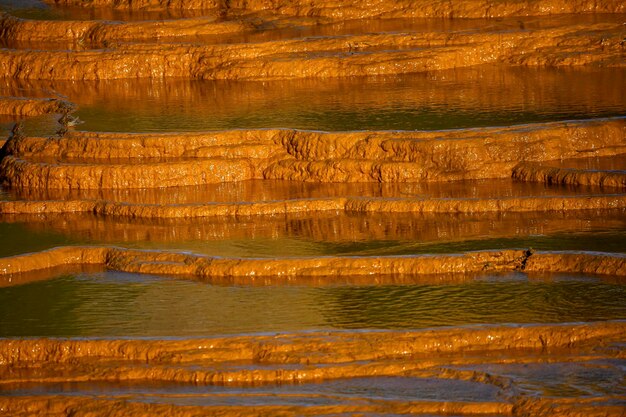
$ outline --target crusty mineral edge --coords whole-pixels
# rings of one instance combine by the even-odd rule
[[[250,406],[178,406],[166,404],[151,404],[130,399],[114,400],[96,399],[92,397],[38,396],[36,397],[10,397],[0,398],[0,410],[5,410],[12,415],[35,415],[53,417],[64,417],[70,414],[77,417],[89,416],[128,417],[168,416],[175,417],[208,416],[233,417],[248,416],[256,417],[277,416],[308,416],[331,415],[336,416],[371,415],[442,415],[495,416],[508,416],[531,415],[539,417],[621,417],[623,409],[619,406],[564,403],[556,399],[524,399],[511,404],[498,402],[410,401],[373,400],[369,398],[354,398],[360,404],[303,406],[260,405]],[[607,402],[613,399],[608,397]]]
[[[72,111],[76,107],[72,103],[62,100],[51,98],[47,99],[39,98],[0,97],[0,114],[23,116],[34,116],[51,113],[66,113]]]
[[[153,404],[123,400],[105,400],[88,397],[38,396],[36,397],[8,397],[0,398],[0,410],[5,410],[11,415],[43,415],[51,417],[64,417],[69,414],[78,417],[93,416],[124,417],[144,417],[153,416],[184,417],[201,416],[239,417],[246,416],[255,417],[278,416],[282,417],[332,415],[340,416],[365,415],[439,415],[498,416],[509,416],[532,415],[538,417],[623,417],[623,408],[619,406],[563,404],[558,399],[544,400],[525,399],[512,404],[492,402],[458,402],[412,401],[408,402],[362,399],[359,405],[295,406],[265,405],[247,406],[178,406],[167,404]]]
[[[0,339],[0,366],[37,366],[37,362],[54,363],[77,363],[128,361],[128,366],[138,365],[132,361],[154,364],[179,364],[200,362],[213,363],[236,361],[247,361],[259,364],[329,364],[360,365],[359,361],[373,361],[373,365],[383,366],[397,361],[403,364],[414,355],[445,354],[510,350],[511,356],[515,356],[516,350],[527,349],[540,350],[581,349],[604,346],[622,341],[626,333],[626,323],[622,321],[609,321],[585,324],[562,324],[506,326],[487,326],[408,331],[336,332],[283,334],[274,336],[236,336],[220,338],[167,340],[137,339],[104,340],[90,339]],[[416,369],[433,367],[429,363],[424,364],[416,363]],[[306,373],[306,368],[295,367],[300,372]],[[276,379],[281,377],[274,372]]]
[[[522,181],[541,182],[548,184],[598,186],[603,187],[626,188],[626,171],[621,172],[609,171],[597,171],[580,169],[552,167],[529,163],[523,163],[516,166],[513,170],[512,178]]]
[[[77,165],[61,164],[33,163],[6,155],[0,164],[0,176],[12,187],[25,188],[96,189],[107,188],[111,189],[191,186],[263,178],[257,168],[268,164],[264,161],[256,161],[250,158],[214,159],[201,159],[190,161],[182,161],[146,164],[131,164],[111,165],[83,164]]]
[[[90,189],[145,188],[204,184],[252,179],[278,179],[315,182],[391,182],[447,181],[467,179],[509,178],[514,167],[521,161],[538,162],[570,158],[626,155],[626,120],[622,118],[524,125],[506,128],[464,129],[436,132],[412,131],[392,132],[319,132],[292,130],[235,130],[219,132],[186,134],[115,134],[76,132],[62,138],[44,138],[32,137],[8,140],[0,170],[7,184],[16,188],[53,189]],[[134,158],[185,158],[166,163],[142,163]],[[79,163],[86,154],[95,160],[102,159],[102,164]],[[49,163],[37,161],[43,158],[67,159],[72,162]],[[106,163],[111,158],[125,158],[129,163],[115,164]]]
[[[271,259],[223,258],[164,251],[147,251],[108,247],[87,247],[72,246],[56,248],[36,253],[0,258],[0,277],[7,283],[11,283],[12,275],[68,265],[100,265],[109,269],[132,273],[174,275],[184,278],[204,280],[246,277],[252,281],[258,278],[273,278],[278,281],[298,278],[370,276],[374,282],[378,276],[411,276],[445,274],[490,273],[517,271],[603,274],[619,277],[626,276],[626,257],[621,254],[586,252],[535,252],[526,250],[481,251],[450,255],[431,255],[364,257],[275,258]]]
[[[482,64],[504,62],[516,65],[537,66],[568,66],[585,65],[624,66],[622,43],[622,24],[599,23],[588,25],[575,25],[552,29],[522,30],[493,33],[456,33],[451,35],[438,33],[371,34],[342,37],[313,38],[242,44],[214,45],[121,45],[113,49],[68,52],[64,51],[6,50],[0,52],[0,71],[15,79],[74,80],[95,80],[137,78],[167,78],[171,77],[201,79],[255,80],[343,77],[406,74],[465,67]],[[358,53],[354,53],[355,45],[359,45]]]
[[[624,341],[626,323],[621,320],[585,324],[524,325],[520,326],[483,326],[414,331],[325,332],[223,337],[203,339],[166,340],[0,339],[0,385],[31,383],[87,382],[156,381],[202,384],[246,384],[312,382],[353,377],[409,376],[431,378],[450,378],[490,384],[506,389],[506,378],[477,372],[446,369],[447,365],[470,365],[484,363],[487,356],[492,363],[582,362],[603,357],[616,357],[610,346]],[[0,397],[0,410],[14,414],[20,412],[71,415],[234,415],[310,415],[363,412],[489,415],[519,415],[527,410],[533,415],[591,415],[614,416],[619,409],[610,405],[611,398],[593,398],[593,409],[590,400],[573,401],[520,398],[507,392],[502,402],[479,402],[394,401],[369,399],[331,407],[270,406],[180,407],[170,404],[147,404],[131,395],[90,397],[86,400],[72,396]]]
[[[240,203],[178,204],[161,205],[149,204],[134,204],[122,202],[83,200],[55,201],[0,201],[0,214],[80,213],[90,213],[106,216],[126,217],[136,219],[176,219],[210,217],[223,217],[242,218],[256,216],[281,216],[300,213],[333,212],[358,213],[443,213],[466,214],[508,212],[564,212],[582,210],[626,209],[626,194],[608,194],[603,195],[507,197],[478,199],[470,198],[443,198],[439,199],[399,198],[394,199],[378,198],[341,197]]]
[[[16,397],[0,398],[0,410],[6,410],[13,415],[43,415],[51,417],[72,415],[78,417],[88,416],[131,417],[165,416],[178,417],[206,416],[237,417],[249,416],[256,417],[279,416],[283,417],[331,415],[341,416],[362,415],[410,414],[447,415],[452,412],[456,415],[474,415],[478,416],[511,415],[512,405],[501,403],[483,402],[475,403],[426,401],[422,402],[405,402],[362,399],[359,404],[302,406],[293,405],[217,406],[179,406],[167,404],[153,404],[123,400],[105,400],[86,397],[82,398],[45,396],[43,397]],[[606,417],[611,417],[613,414],[601,414]]]
[[[224,34],[252,30],[254,26],[238,21],[215,21],[211,18],[200,18],[143,22],[74,21],[61,21],[29,20],[17,18],[6,14],[0,16],[0,31],[4,41],[57,42],[77,42],[83,44],[103,44],[108,45],[112,42],[128,40],[155,40],[160,38]]]
[[[428,166],[449,165],[454,169],[467,169],[483,160],[504,162],[541,161],[626,154],[626,118],[617,117],[574,121],[525,124],[509,127],[493,127],[436,131],[374,131],[328,132],[287,129],[243,129],[196,133],[114,133],[71,131],[61,138],[27,137],[12,141],[7,146],[7,153],[25,159],[36,157],[77,158],[88,156],[95,159],[173,158],[180,157],[208,158],[213,157],[233,157],[229,153],[239,148],[249,151],[236,155],[259,158],[282,153],[300,161],[321,160],[374,160],[428,163],[430,159],[435,160]],[[257,153],[268,147],[272,153]]]
[[[544,15],[572,13],[620,13],[626,11],[626,7],[620,0],[580,1],[556,0],[507,1],[487,0],[468,0],[451,2],[446,0],[402,0],[391,2],[384,0],[369,1],[365,4],[358,0],[324,0],[313,3],[309,1],[266,0],[172,0],[165,2],[161,0],[130,0],[122,2],[118,0],[94,0],[87,2],[80,0],[45,0],[52,4],[91,7],[111,7],[125,9],[163,10],[168,8],[175,9],[216,9],[227,12],[272,10],[272,12],[300,16],[319,16],[349,19],[371,17],[415,17],[478,18]]]

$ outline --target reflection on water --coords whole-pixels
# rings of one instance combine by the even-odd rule
[[[55,6],[47,4],[41,0],[0,0],[0,11],[4,11],[20,18],[42,20],[99,20],[128,21],[149,20],[172,19],[201,16],[207,14],[208,11],[185,10],[183,9],[163,11],[158,12],[154,11],[139,10],[127,11],[112,8],[68,7]]]
[[[626,288],[593,278],[558,276],[528,277],[523,274],[491,276],[461,284],[441,285],[315,286],[265,286],[253,287],[223,286],[114,272],[61,276],[56,279],[0,289],[0,337],[29,336],[196,336],[323,329],[405,329],[485,323],[578,322],[626,318]]]
[[[240,257],[268,257],[338,255],[388,255],[430,253],[449,253],[484,249],[529,248],[552,250],[588,250],[622,252],[626,251],[626,216],[623,210],[560,213],[490,213],[477,215],[389,213],[385,214],[360,214],[327,212],[305,215],[271,216],[259,216],[247,218],[231,218],[163,219],[149,220],[118,218],[105,218],[88,214],[0,215],[0,256],[7,256],[70,244],[105,244],[136,248],[183,250],[215,256]]]
[[[571,168],[588,170],[611,171],[626,171],[626,154],[609,157],[597,157],[577,159],[566,159],[561,161],[547,162],[544,164],[547,166],[553,166],[567,168]]]
[[[28,117],[10,115],[0,115],[0,140],[8,139],[16,122],[21,122],[23,127],[23,132],[28,135],[45,137],[54,136],[56,131],[61,127],[57,120],[62,116],[59,114],[46,114],[38,116]]]
[[[537,394],[543,397],[572,397],[581,398],[595,396],[621,396],[626,395],[626,388],[623,371],[624,360],[604,360],[579,363],[529,364],[486,364],[463,368],[501,375],[514,380],[518,390],[525,394]],[[625,405],[623,398],[615,397],[613,405]]]
[[[214,406],[227,405],[244,405],[253,406],[279,404],[284,405],[336,405],[363,399],[364,393],[373,398],[397,401],[414,401],[423,400],[446,401],[452,396],[458,401],[497,401],[498,388],[490,385],[467,381],[447,379],[399,377],[365,377],[309,383],[253,386],[245,387],[212,385],[160,384],[156,382],[133,383],[123,382],[114,384],[93,382],[38,385],[28,384],[11,385],[4,389],[12,395],[70,395],[79,393],[83,395],[106,395],[110,396],[131,395],[135,400],[157,403],[161,402],[180,405],[209,405]]]
[[[64,82],[0,80],[0,95],[16,96],[63,97],[78,104],[82,130],[143,132],[154,131],[198,131],[215,129],[284,127],[335,131],[356,130],[423,130],[509,125],[525,123],[626,115],[626,70],[617,68],[594,69],[590,68],[563,69],[511,68],[492,66],[480,66],[432,73],[386,77],[258,82],[248,82],[183,80],[153,81],[124,80],[93,82]]]
[[[226,202],[230,203],[344,197],[368,197],[392,199],[401,198],[441,199],[454,198],[464,198],[475,199],[544,196],[564,196],[614,194],[616,189],[585,186],[573,186],[515,181],[511,179],[495,179],[493,180],[467,180],[447,182],[402,183],[319,183],[279,180],[250,180],[193,186],[144,189],[10,189],[4,188],[6,199],[17,200],[50,200],[93,199],[141,204],[177,204]],[[615,164],[626,164],[626,155],[615,158],[601,158]],[[594,159],[586,163],[592,165]]]

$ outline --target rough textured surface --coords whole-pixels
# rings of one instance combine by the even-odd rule
[[[243,130],[194,134],[161,135],[157,134],[106,134],[75,132],[61,138],[22,138],[8,141],[4,148],[6,157],[1,162],[0,175],[8,186],[19,188],[57,189],[144,188],[207,184],[222,181],[237,181],[260,178],[320,182],[386,182],[449,181],[454,180],[510,177],[513,168],[521,161],[539,162],[567,158],[619,155],[626,152],[626,121],[622,118],[602,120],[525,125],[506,128],[465,129],[435,132],[363,132],[334,133],[291,130]],[[150,158],[166,158],[166,162],[150,162]]]
[[[523,163],[515,167],[512,175],[514,179],[522,181],[543,182],[548,184],[581,185],[588,185],[604,187],[626,188],[626,171],[595,171],[580,169],[552,167],[535,164]]]
[[[73,104],[63,100],[57,99],[26,98],[10,97],[0,97],[0,114],[23,116],[34,116],[51,113],[67,113],[74,110],[75,106]]]
[[[334,212],[357,213],[460,213],[525,212],[561,212],[583,210],[626,209],[626,195],[612,195],[598,195],[535,197],[508,197],[476,199],[472,198],[449,198],[435,199],[413,198],[375,198],[347,197],[308,199],[295,199],[266,202],[167,204],[160,205],[106,201],[76,200],[62,201],[0,201],[0,214],[74,213],[91,213],[104,216],[121,216],[131,218],[160,219],[175,219],[209,217],[229,217],[272,216],[302,213]]]
[[[348,19],[371,17],[419,17],[472,18],[541,15],[594,12],[603,13],[626,12],[623,2],[615,0],[589,1],[545,0],[515,1],[479,0],[467,0],[456,2],[441,0],[430,1],[426,0],[402,0],[391,2],[384,0],[374,0],[364,4],[358,0],[325,0],[313,2],[300,0],[296,1],[282,0],[175,0],[171,1],[155,0],[92,0],[88,2],[81,0],[45,0],[52,4],[79,6],[113,7],[125,9],[163,9],[167,8],[194,9],[216,9],[224,11],[257,11],[270,10],[279,13],[308,16],[323,16]]]
[[[331,276],[335,277],[367,275],[375,279],[377,275],[424,275],[466,273],[483,273],[509,271],[539,271],[602,274],[626,277],[626,257],[620,254],[549,252],[535,254],[533,251],[515,250],[468,252],[461,255],[361,257],[324,257],[318,258],[228,259],[172,252],[138,251],[129,249],[75,246],[57,248],[37,253],[22,255],[0,259],[0,274],[8,279],[14,274],[68,265],[98,264],[113,270],[136,273],[186,276],[204,280],[245,277],[252,281],[256,278],[274,278],[278,280],[299,277]]]
[[[596,274],[601,285],[617,286],[626,282],[625,254],[508,249],[434,255],[383,256],[406,252],[386,243],[399,239],[411,242],[410,250],[495,247],[526,240],[548,242],[563,235],[610,251],[623,233],[626,208],[623,173],[590,172],[590,168],[550,166],[554,160],[626,156],[626,120],[620,118],[445,131],[324,132],[281,129],[172,134],[119,134],[76,132],[69,124],[50,137],[25,137],[17,128],[1,150],[0,177],[11,189],[0,189],[0,218],[12,237],[26,229],[27,239],[59,233],[71,241],[162,244],[201,243],[209,255],[112,247],[64,247],[0,259],[0,287],[16,293],[66,273],[109,270],[207,282],[181,284],[193,286],[414,285],[466,284],[487,273],[497,286],[501,277],[550,277],[549,273]],[[183,339],[130,339],[118,334],[106,339],[0,339],[0,414],[64,416],[240,416],[353,415],[623,416],[622,383],[626,324],[621,320],[573,324],[487,325],[404,331],[334,331]],[[40,97],[82,96],[90,108],[117,100],[117,113],[142,114],[128,95],[182,94],[184,111],[193,113],[204,100],[203,87],[152,89],[153,80],[175,84],[174,78],[228,80],[212,84],[218,90],[232,80],[331,78],[414,73],[445,79],[455,74],[435,71],[495,63],[509,66],[592,67],[577,77],[580,83],[598,67],[616,67],[601,90],[590,86],[588,104],[575,114],[597,115],[596,110],[622,107],[620,68],[624,68],[623,2],[615,0],[434,0],[319,0],[49,0],[60,5],[107,7],[111,20],[120,11],[165,11],[158,20],[123,22],[99,21],[36,21],[0,15],[0,72],[11,79],[6,94],[20,96],[30,90]],[[562,108],[545,100],[528,100],[527,95],[544,96],[543,78],[563,71],[545,71],[530,79],[510,73],[506,93],[495,99],[490,90],[502,75],[497,70],[490,80],[480,71],[455,85],[470,85],[455,99],[472,115],[477,102],[500,112],[513,94],[538,121]],[[250,258],[258,253],[218,257],[216,241],[231,245],[261,237],[279,248],[290,239],[305,248],[270,259]],[[417,18],[513,18],[455,26],[334,25],[346,19]],[[22,99],[0,97],[0,113],[21,116],[72,111],[62,100]],[[284,94],[278,84],[239,85],[239,96],[256,96],[269,111],[292,113],[272,101]],[[449,106],[448,89],[432,87],[415,106]],[[485,178],[490,188],[457,181],[457,191],[439,192],[424,183]],[[364,377],[366,389],[324,393],[323,384],[349,384]],[[231,187],[222,195],[216,184],[252,179],[274,185]],[[614,13],[610,16],[524,18],[565,13]],[[233,90],[225,86],[218,111],[229,113]],[[418,389],[425,381],[446,396],[435,400]],[[337,248],[359,256],[310,256]],[[556,101],[563,104],[582,90],[566,88]],[[206,9],[172,21],[169,11]],[[374,100],[381,105],[393,104],[397,98],[381,92]],[[597,230],[609,231],[606,248],[595,242]],[[383,391],[391,379],[402,381],[389,398]],[[121,79],[117,82],[95,82],[93,90],[73,81]],[[512,177],[517,186],[498,187],[495,183]],[[297,34],[302,25],[310,25],[310,35]],[[287,179],[302,185],[302,189],[286,187]],[[42,305],[56,296],[40,293]],[[479,392],[473,400],[461,399],[469,392]],[[362,102],[345,93],[343,102]],[[70,315],[92,314],[72,308]],[[259,386],[272,394],[258,395]]]
[[[179,77],[204,79],[257,80],[384,75],[415,73],[501,62],[518,65],[549,66],[595,65],[624,66],[622,24],[600,23],[592,25],[576,25],[548,29],[526,30],[512,30],[500,32],[414,33],[397,33],[354,35],[274,41],[260,43],[198,46],[186,45],[127,44],[111,49],[78,51],[0,50],[0,71],[15,79],[82,80],[97,80],[131,78],[162,78]]]
[[[620,321],[606,323],[558,325],[501,326],[487,326],[465,329],[445,329],[399,332],[334,332],[294,334],[285,334],[273,336],[241,336],[188,340],[71,340],[40,339],[30,340],[0,340],[0,366],[37,365],[37,362],[63,363],[99,361],[106,365],[110,360],[137,361],[154,364],[165,363],[193,363],[198,360],[222,362],[238,360],[253,361],[257,363],[310,364],[322,363],[335,364],[357,361],[372,361],[390,359],[411,359],[411,355],[457,353],[476,351],[499,351],[521,349],[555,349],[582,347],[596,344],[605,345],[621,339],[626,331],[626,324]],[[286,380],[290,378],[274,374],[275,381]],[[432,364],[414,363],[415,368],[426,367]],[[301,377],[313,380],[313,375]]]
[[[212,35],[246,31],[254,29],[254,25],[237,21],[217,21],[212,17],[177,20],[138,22],[82,21],[50,21],[21,19],[6,14],[0,16],[0,37],[6,42],[24,41],[35,42],[66,42],[77,43],[77,46],[113,46],[115,42],[126,41],[156,40],[163,38],[173,38],[191,36]]]
[[[11,414],[34,413],[49,415],[214,415],[229,416],[252,415],[303,415],[371,413],[427,414],[484,415],[549,415],[566,416],[582,414],[589,415],[618,416],[622,409],[610,404],[611,397],[593,397],[594,408],[584,401],[576,403],[560,398],[539,399],[518,394],[507,377],[478,371],[455,369],[455,365],[471,367],[488,354],[493,364],[515,364],[534,366],[556,361],[583,361],[619,358],[610,347],[623,340],[626,330],[624,322],[606,322],[590,324],[523,326],[481,326],[473,328],[395,332],[331,332],[182,340],[0,340],[0,384],[8,388],[15,384],[96,381],[115,383],[148,380],[166,382],[239,387],[239,401],[246,397],[242,387],[263,384],[322,383],[347,377],[416,377],[466,381],[498,387],[499,401],[419,401],[355,398],[349,404],[304,406],[294,405],[220,405],[188,406],[146,402],[142,395],[76,397],[48,395],[1,397],[0,409]],[[290,397],[279,392],[274,397],[285,401]]]

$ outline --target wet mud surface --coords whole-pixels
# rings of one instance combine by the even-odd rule
[[[626,241],[625,5],[616,1],[404,1],[392,2],[247,0],[18,1],[1,0],[0,5],[0,285],[0,414],[61,416],[346,415],[622,416],[626,402],[624,376]]]

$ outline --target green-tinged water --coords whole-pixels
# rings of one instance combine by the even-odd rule
[[[131,337],[204,336],[249,333],[284,332],[329,329],[408,329],[488,323],[552,323],[626,319],[626,288],[597,278],[578,276],[528,276],[521,274],[485,276],[463,284],[435,285],[390,285],[368,286],[342,285],[317,287],[313,286],[219,286],[173,279],[112,272],[68,275],[45,281],[0,288],[0,337],[38,336],[87,337]]]
[[[146,275],[105,270],[104,266],[81,264],[3,276],[0,285],[0,414],[23,415],[44,412],[77,415],[167,414],[381,416],[417,415],[482,415],[486,417],[545,414],[618,416],[626,407],[626,394],[623,325],[626,321],[626,289],[623,276],[510,272],[478,275],[390,276],[268,278],[195,280],[190,277]],[[616,263],[626,252],[626,209],[570,210],[543,212],[444,213],[363,213],[344,210],[256,216],[157,219],[86,213],[48,213],[44,201],[95,200],[144,205],[242,204],[345,197],[379,199],[481,199],[599,197],[608,201],[625,190],[619,187],[578,187],[500,179],[441,183],[348,183],[322,184],[266,180],[156,189],[80,190],[0,188],[0,211],[16,207],[6,200],[39,201],[28,208],[45,207],[37,214],[0,213],[0,259],[70,245],[112,246],[236,258],[365,257],[452,254],[482,250],[519,249],[614,252]],[[171,132],[164,140],[176,140],[176,132],[246,129],[287,128],[328,131],[431,130],[476,128],[613,117],[611,133],[626,116],[626,68],[614,67],[539,68],[490,65],[408,75],[253,82],[172,79],[91,81],[18,80],[0,73],[0,97],[60,98],[76,104],[79,123],[69,129],[98,132]],[[324,37],[350,40],[349,35],[386,33],[457,34],[519,32],[553,28],[564,33],[626,22],[626,14],[593,14],[487,19],[376,19],[327,22],[310,1],[308,17],[291,17],[271,12],[240,14],[230,9],[231,1],[215,2],[223,12],[177,8],[125,10],[121,7],[59,7],[40,0],[0,0],[0,10],[22,19],[63,20],[149,21],[146,26],[158,26],[163,19],[200,18],[192,24],[219,25],[238,18],[251,29],[235,34],[106,41],[98,45],[68,33],[44,43],[13,39],[9,29],[0,32],[0,47],[7,56],[32,50],[76,51],[76,60],[93,47],[125,50],[168,43],[210,49],[215,44],[244,44]],[[29,118],[0,115],[0,142],[10,136],[15,122],[21,121],[25,136],[61,136],[58,113]],[[547,166],[626,172],[626,154],[597,158],[583,142],[581,158],[546,162]],[[85,155],[33,156],[31,163],[116,164],[123,160],[94,160],[85,144]],[[552,59],[559,64],[568,62],[566,33]],[[194,342],[225,335],[219,346]],[[616,37],[601,40],[602,48],[618,47]],[[45,254],[40,259],[25,266],[45,266]],[[168,342],[184,346],[171,351]],[[515,130],[521,137],[530,126]],[[15,268],[13,258],[1,262]],[[94,339],[132,339],[106,342]]]
[[[403,255],[433,253],[455,253],[464,251],[531,247],[540,250],[575,250],[617,252],[626,252],[626,217],[623,210],[603,211],[583,211],[575,213],[500,213],[480,215],[456,215],[452,214],[426,215],[403,213],[373,215],[334,213],[321,213],[303,216],[258,216],[246,218],[209,218],[166,220],[107,218],[86,214],[16,216],[0,215],[0,256],[7,256],[67,245],[110,245],[134,248],[186,251],[214,256],[235,257],[281,257],[349,255],[373,256],[380,255]]]
[[[307,405],[335,405],[361,399],[364,392],[369,392],[377,398],[391,400],[435,400],[444,401],[452,394],[461,401],[497,400],[498,390],[490,386],[469,381],[448,381],[431,378],[384,377],[380,378],[355,378],[317,383],[286,384],[278,386],[236,387],[214,386],[194,386],[179,384],[160,384],[155,382],[149,385],[128,383],[113,384],[99,383],[80,383],[40,385],[27,384],[16,387],[11,395],[53,394],[62,395],[71,395],[77,392],[88,393],[92,395],[136,395],[144,401],[156,403],[162,402],[173,403],[180,405],[243,405],[257,406],[270,404]]]
[[[510,125],[517,124],[626,115],[626,70],[619,68],[586,68],[556,69],[480,66],[432,73],[385,77],[257,82],[181,80],[155,81],[128,80],[89,82],[61,82],[0,80],[0,95],[17,95],[65,98],[79,105],[78,115],[83,122],[77,130],[137,132],[217,130],[239,128],[292,128],[337,131],[358,130],[429,130]]]

